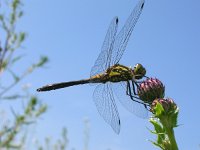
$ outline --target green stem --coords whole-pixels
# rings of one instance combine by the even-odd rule
[[[169,140],[171,144],[171,150],[178,150],[178,147],[175,139],[174,132],[173,128],[166,128],[166,132],[168,136]]]

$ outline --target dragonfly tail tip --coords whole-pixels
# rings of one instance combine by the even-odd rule
[[[36,89],[37,92],[41,92],[42,91],[41,88]]]

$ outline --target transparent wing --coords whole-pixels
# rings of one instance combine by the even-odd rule
[[[97,85],[93,94],[93,99],[95,103],[99,113],[104,119],[113,129],[118,135],[120,131],[120,119],[116,104],[115,103],[114,96],[111,88],[109,83],[105,83],[107,84],[101,84]]]
[[[117,64],[121,58],[124,52],[126,47],[131,34],[135,26],[135,25],[139,18],[143,8],[145,0],[139,0],[138,4],[136,5],[131,14],[127,20],[125,24],[121,30],[120,31],[116,38],[113,49],[111,61],[111,65]]]
[[[132,113],[133,113],[137,116],[141,118],[147,118],[148,116],[148,112],[144,105],[140,103],[143,103],[141,100],[137,99],[134,99],[139,102],[139,103],[136,102],[131,99],[130,96],[128,96],[126,92],[127,88],[127,81],[123,81],[123,82],[114,83],[112,84],[112,88],[114,92],[114,93],[119,100],[122,105],[129,111]]]
[[[91,70],[90,76],[94,76],[94,75],[104,72],[109,66],[110,68],[110,63],[112,52],[113,46],[115,39],[117,31],[118,23],[118,18],[116,17],[115,16],[111,22],[109,27],[104,41],[102,46],[101,51],[96,61],[95,62],[95,63]]]

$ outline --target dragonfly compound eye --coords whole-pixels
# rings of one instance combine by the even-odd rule
[[[135,78],[136,79],[140,79],[144,77],[146,73],[146,69],[140,64],[139,63],[135,65],[133,71]]]

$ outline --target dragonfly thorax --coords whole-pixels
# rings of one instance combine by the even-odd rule
[[[115,65],[107,69],[105,77],[106,77],[108,81],[112,82],[116,82],[125,81],[132,80],[133,76],[133,74],[132,69],[122,65],[118,64]]]
[[[146,69],[140,64],[136,64],[133,69],[119,64],[115,64],[107,69],[104,73],[101,73],[91,77],[90,80],[91,83],[99,83],[114,82],[118,82],[125,81],[142,79],[145,75],[146,73]]]

